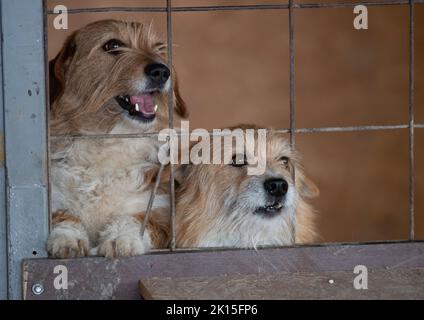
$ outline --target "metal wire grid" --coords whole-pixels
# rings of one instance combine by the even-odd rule
[[[69,14],[87,13],[122,12],[168,12],[169,9],[172,12],[193,12],[216,11],[254,10],[263,10],[294,9],[334,8],[346,8],[353,7],[360,4],[368,6],[400,5],[407,5],[412,2],[417,3],[424,3],[424,0],[417,0],[413,1],[407,0],[390,0],[370,1],[335,3],[313,3],[297,4],[290,0],[288,4],[275,4],[253,5],[230,5],[208,6],[203,6],[169,7],[167,2],[167,7],[156,6],[158,7],[108,7],[86,8],[80,8],[68,9]],[[48,10],[48,14],[54,14],[53,10]]]
[[[172,44],[172,13],[177,12],[233,11],[248,10],[288,10],[289,24],[289,39],[290,75],[289,79],[290,95],[290,124],[289,128],[273,130],[282,133],[290,133],[290,146],[295,147],[295,134],[311,134],[323,132],[353,132],[409,129],[409,241],[415,241],[415,213],[414,209],[415,199],[415,128],[424,129],[424,124],[415,123],[414,104],[414,69],[415,63],[414,59],[415,11],[415,4],[424,3],[424,0],[389,0],[334,3],[313,3],[297,4],[292,0],[288,0],[288,4],[240,5],[172,7],[172,0],[166,0],[166,7],[112,7],[82,8],[68,9],[68,14],[114,12],[161,12],[166,13],[167,29],[167,43]],[[294,9],[344,8],[350,8],[360,4],[368,6],[408,5],[409,9],[409,82],[408,91],[409,99],[408,106],[409,120],[408,124],[386,125],[376,125],[306,128],[296,128],[295,123],[295,67],[294,62],[295,44]],[[69,135],[57,135],[49,137],[53,139],[125,139],[149,137],[157,137],[159,133],[129,134]],[[175,190],[173,165],[170,163],[170,194],[171,232],[172,238],[169,250],[173,251],[177,250],[176,245],[175,214]],[[160,175],[163,169],[162,164],[146,211],[146,218],[142,228],[143,234],[150,214],[157,189]],[[173,113],[173,95],[171,91],[168,100],[169,128],[174,128]],[[168,45],[168,63],[172,66],[173,52],[172,45]],[[45,10],[46,14],[54,14],[54,10]],[[171,67],[171,88],[173,79]]]

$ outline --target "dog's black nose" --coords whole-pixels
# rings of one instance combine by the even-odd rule
[[[169,68],[165,65],[160,63],[154,63],[146,66],[145,71],[145,73],[152,82],[157,85],[162,85],[166,83],[170,76],[170,72]]]
[[[269,179],[264,182],[264,187],[268,194],[269,194],[276,197],[281,197],[285,195],[287,193],[288,189],[288,184],[286,180],[282,179],[275,178],[273,179]]]

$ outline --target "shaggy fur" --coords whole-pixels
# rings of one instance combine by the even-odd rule
[[[85,256],[89,251],[109,257],[143,254],[152,247],[164,245],[155,233],[166,235],[167,230],[162,227],[163,222],[153,220],[147,227],[144,239],[140,238],[140,227],[143,220],[142,212],[146,209],[152,185],[158,166],[157,153],[159,146],[157,139],[147,137],[135,139],[52,139],[51,144],[51,166],[53,227],[47,245],[50,256],[63,258]],[[170,86],[169,78],[161,87],[153,87],[146,76],[146,66],[156,63],[166,64],[166,46],[153,35],[150,28],[137,23],[111,20],[106,20],[93,23],[77,31],[68,38],[63,48],[50,65],[51,121],[50,133],[57,135],[82,134],[118,134],[156,132],[166,127],[168,123],[167,103]],[[122,95],[139,97],[148,95],[158,108],[154,120],[146,120],[123,109],[116,98]],[[175,124],[178,128],[178,121],[187,116],[184,104],[178,92],[177,82],[174,78]],[[168,208],[168,195],[163,191],[156,198],[153,208]],[[109,52],[104,46],[112,39],[119,40],[120,46]],[[149,235],[153,229],[155,236]]]
[[[228,164],[218,165],[186,165],[180,168],[179,179],[180,184],[176,197],[177,207],[176,221],[177,247],[229,247],[248,248],[271,245],[278,246],[313,242],[316,237],[314,222],[315,214],[312,208],[304,199],[318,196],[318,189],[304,174],[300,164],[298,154],[292,151],[289,144],[282,134],[268,131],[267,138],[267,157],[266,172],[259,176],[247,176],[247,166],[236,167]],[[258,207],[269,205],[273,202],[264,188],[264,182],[271,178],[280,178],[286,180],[288,184],[288,190],[283,199],[283,208],[275,215],[257,213]]]
[[[176,192],[176,246],[181,248],[224,247],[237,248],[255,248],[261,246],[277,246],[312,243],[317,239],[315,224],[316,213],[306,199],[317,197],[320,193],[315,184],[304,175],[299,154],[291,149],[289,144],[282,134],[268,130],[266,152],[266,169],[264,174],[256,176],[247,174],[247,166],[234,166],[230,164],[231,159],[221,165],[216,164],[180,165],[175,172],[178,185]],[[276,178],[284,179],[288,186],[286,194],[281,199],[282,208],[272,213],[257,213],[258,208],[273,204],[275,199],[268,194],[264,187],[265,181]],[[153,210],[151,217],[153,226],[162,218],[160,232],[155,232],[157,242],[163,245],[156,248],[164,248],[170,243],[169,218],[163,219],[165,213],[163,209]],[[227,145],[224,143],[220,151],[222,156]],[[212,144],[210,155],[216,151]],[[239,126],[243,129],[255,126]],[[234,150],[234,139],[231,143]],[[255,146],[258,143],[256,135]]]

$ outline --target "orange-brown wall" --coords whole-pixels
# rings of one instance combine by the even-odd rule
[[[360,31],[353,29],[353,9],[296,9],[294,14],[295,34],[295,85],[296,127],[342,126],[399,124],[408,122],[408,72],[409,12],[407,6],[385,6],[381,7],[369,7],[369,29]],[[289,77],[288,10],[265,11],[242,11],[174,13],[173,20],[174,59],[183,96],[190,107],[190,128],[216,128],[243,123],[251,123],[278,128],[287,128],[289,124]],[[320,188],[321,196],[313,202],[320,213],[319,226],[323,241],[360,241],[408,238],[408,129],[397,131],[301,134],[296,137],[296,145],[303,155],[306,170]],[[54,57],[68,34],[90,22],[111,17],[148,23],[152,22],[158,33],[166,38],[166,15],[162,13],[92,13],[69,16],[69,30],[54,30],[49,16],[49,57]],[[415,65],[415,98],[416,122],[424,122],[424,4],[416,5]],[[424,129],[416,129],[416,236],[424,240]],[[57,4],[66,4],[68,8],[116,6],[163,6],[166,1],[120,0],[111,1],[89,0],[49,0],[50,9]],[[207,0],[173,0],[174,5],[270,4],[285,2],[280,0],[217,1]],[[345,2],[334,0],[324,2]]]

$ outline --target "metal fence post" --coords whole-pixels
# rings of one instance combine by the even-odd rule
[[[22,295],[22,272],[21,268],[22,260],[31,257],[46,257],[45,243],[48,232],[48,173],[46,103],[45,78],[43,0],[2,0],[1,5],[2,47],[2,67],[4,123],[6,194],[7,255],[8,263],[8,298],[13,299],[20,299]]]
[[[0,300],[7,299],[8,294],[7,293],[7,248],[6,207],[6,184],[5,175],[4,134],[4,115],[3,94],[3,80],[0,76],[0,190],[0,258]],[[2,71],[2,51],[0,47],[0,71]],[[0,9],[0,32],[2,31],[1,26],[1,6]]]

